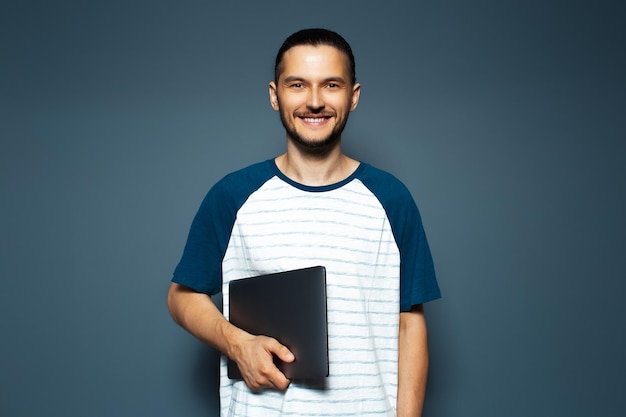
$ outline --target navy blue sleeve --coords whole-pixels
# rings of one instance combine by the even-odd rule
[[[172,281],[191,288],[196,291],[212,295],[221,292],[221,264],[227,245],[231,229],[235,219],[237,209],[222,180],[213,186],[202,202],[192,222],[182,257],[174,272]]]
[[[433,260],[422,223],[420,213],[410,192],[403,183],[390,174],[367,165],[363,172],[361,180],[377,197],[386,211],[400,254],[400,311],[409,311],[412,306],[424,303],[442,297],[436,278]]]
[[[192,222],[182,257],[173,274],[172,282],[186,286],[196,291],[212,295],[221,292],[222,280],[222,263],[238,211],[250,195],[273,175],[270,161],[265,161],[227,175],[212,187],[202,202]]]

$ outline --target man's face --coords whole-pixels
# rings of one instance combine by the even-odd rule
[[[280,113],[281,120],[286,130],[288,138],[301,147],[311,150],[320,150],[329,148],[338,142],[349,115],[357,106],[360,92],[360,84],[351,84],[348,58],[336,48],[324,45],[319,46],[301,45],[292,48],[285,52],[282,63],[282,70],[276,83],[270,82],[270,100],[273,108]]]

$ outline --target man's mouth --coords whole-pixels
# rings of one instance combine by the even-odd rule
[[[328,122],[334,115],[329,113],[309,114],[304,113],[295,115],[302,120],[306,124],[310,126],[321,126]]]
[[[307,123],[321,123],[325,122],[328,118],[326,117],[303,117],[302,120]]]

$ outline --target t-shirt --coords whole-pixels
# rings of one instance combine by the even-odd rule
[[[272,159],[229,174],[213,186],[203,201],[193,221],[182,258],[174,273],[172,281],[210,295],[223,291],[223,314],[229,318],[228,283],[232,280],[263,274],[320,265],[326,267],[328,324],[329,376],[319,381],[293,381],[285,392],[268,390],[258,393],[250,391],[244,382],[227,379],[226,358],[221,358],[220,381],[221,416],[228,416],[395,416],[397,392],[399,312],[440,297],[431,255],[417,207],[407,188],[392,175],[363,163],[346,180],[327,186],[313,187],[296,183],[282,174]]]

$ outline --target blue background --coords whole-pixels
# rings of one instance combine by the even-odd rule
[[[611,416],[623,414],[626,373],[623,298],[626,287],[626,167],[626,103],[625,8],[622,1],[391,1],[241,2],[116,0],[105,2],[4,1],[0,15],[0,89],[1,273],[0,416],[216,416],[215,354],[174,324],[166,309],[166,293],[173,268],[179,260],[192,217],[208,188],[225,173],[283,152],[285,135],[266,94],[275,52],[285,37],[303,27],[320,26],[339,31],[351,42],[357,59],[357,76],[363,87],[359,108],[353,113],[343,139],[346,153],[394,173],[408,185],[420,207],[433,252],[444,298],[427,305],[432,363],[425,414],[432,417]]]

